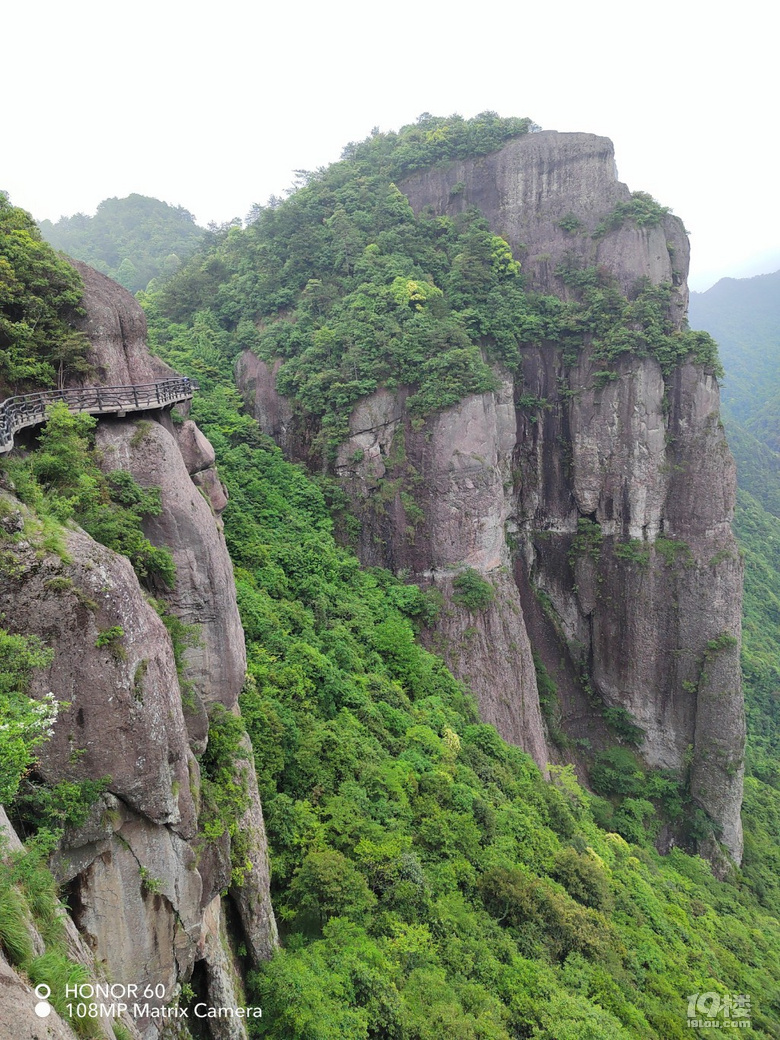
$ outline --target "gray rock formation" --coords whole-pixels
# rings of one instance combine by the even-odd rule
[[[67,558],[42,552],[39,544],[16,543],[13,550],[15,566],[0,590],[0,604],[9,630],[38,635],[55,651],[51,667],[36,675],[30,692],[37,697],[51,690],[61,705],[52,738],[43,747],[35,770],[50,783],[104,778],[108,788],[83,827],[66,834],[54,864],[60,882],[67,883],[72,913],[91,956],[112,978],[165,985],[169,1000],[195,963],[200,926],[200,899],[203,883],[191,844],[196,840],[199,768],[188,744],[175,665],[168,632],[143,595],[129,563],[75,529],[67,535]],[[98,646],[101,634],[112,631],[118,634],[103,646]]]
[[[128,561],[96,543],[80,530],[68,532],[65,547],[69,560],[53,552],[43,553],[39,544],[20,542],[13,545],[14,567],[0,586],[0,606],[8,630],[39,635],[54,651],[53,665],[35,675],[31,692],[40,697],[51,691],[62,705],[52,738],[43,746],[38,769],[47,781],[96,779],[111,776],[110,789],[121,801],[156,825],[173,827],[184,839],[195,836],[196,810],[190,791],[191,779],[197,781],[198,769],[188,745],[170,639],[158,615],[147,602]]]
[[[240,918],[243,935],[251,958],[256,963],[270,958],[277,943],[277,929],[270,897],[270,874],[265,827],[260,800],[257,794],[257,780],[249,738],[245,738],[246,759],[238,765],[250,796],[250,801],[240,821],[240,828],[246,838],[247,850],[247,861],[244,865],[244,877],[242,885],[231,888],[231,896]]]
[[[624,291],[628,292],[639,277],[647,277],[654,283],[671,282],[680,289],[679,312],[681,318],[687,305],[688,240],[680,218],[667,214],[658,225],[641,228],[629,222],[594,239],[591,235],[617,204],[629,201],[630,191],[618,178],[613,145],[609,139],[589,134],[545,131],[519,137],[491,155],[418,172],[399,185],[417,212],[428,208],[438,215],[453,215],[476,205],[485,215],[494,233],[505,237],[525,270],[529,287],[566,298],[568,289],[554,271],[568,254],[588,265],[602,265],[617,277]],[[571,215],[582,223],[577,231],[567,231],[559,225],[563,218]]]
[[[219,702],[235,713],[247,663],[231,565],[218,516],[228,500],[214,468],[214,450],[192,421],[174,425],[163,411],[123,420],[102,418],[95,434],[106,470],[126,469],[143,485],[162,488],[162,513],[147,523],[147,537],[173,552],[177,575],[175,589],[159,592],[168,611],[197,632],[197,644],[185,650],[183,699],[170,636],[126,559],[101,546],[78,529],[68,531],[62,553],[48,549],[31,518],[28,539],[8,542],[0,602],[8,630],[39,635],[55,651],[51,668],[35,677],[33,696],[52,691],[63,706],[36,769],[46,781],[105,779],[106,789],[83,826],[66,832],[52,865],[67,889],[77,931],[70,932],[88,960],[114,979],[165,987],[161,1005],[176,999],[180,986],[198,972],[205,978],[203,993],[215,1006],[244,1004],[229,943],[246,945],[250,964],[270,955],[276,942],[263,819],[252,760],[235,764],[245,774],[249,805],[240,824],[248,839],[243,885],[231,890],[236,909],[229,932],[222,895],[231,885],[230,836],[209,843],[199,831],[200,771],[197,758],[208,744],[208,706]],[[91,341],[91,363],[106,384],[141,383],[167,377],[171,371],[146,351],[144,314],[129,292],[83,265],[76,264],[85,282],[85,330]],[[157,1040],[162,1025],[159,1019],[139,1019],[132,1039]],[[229,1030],[219,1022],[212,1031],[213,1040],[246,1038],[245,1022],[236,1019]],[[25,508],[12,501],[11,516],[21,516],[12,533],[22,533]]]
[[[414,424],[404,407],[408,389],[378,391],[358,404],[334,465],[359,513],[358,552],[365,563],[384,565],[443,591],[445,607],[428,639],[477,693],[483,717],[544,764],[562,753],[545,743],[530,645],[559,688],[555,727],[596,751],[619,739],[605,721],[604,708],[618,708],[645,733],[640,753],[648,766],[689,772],[691,794],[713,819],[724,847],[737,862],[743,853],[740,819],[745,728],[739,669],[741,565],[730,526],[735,500],[734,466],[720,424],[717,380],[702,367],[684,363],[666,380],[654,358],[625,357],[613,367],[616,377],[603,380],[587,346],[570,365],[554,343],[521,345],[521,366],[514,379],[497,367],[501,390],[468,399]],[[688,242],[680,220],[668,214],[644,229],[631,221],[592,237],[598,226],[631,193],[617,178],[611,141],[589,135],[546,132],[521,137],[490,156],[417,173],[401,184],[416,211],[452,214],[476,204],[520,257],[530,286],[565,297],[568,291],[554,270],[569,257],[608,268],[627,292],[642,277],[675,287],[672,317],[681,325],[687,303]],[[246,353],[238,360],[237,378],[249,410],[292,458],[308,459],[311,429],[274,387],[278,368]],[[467,567],[491,582],[496,594],[488,606],[471,615],[453,596],[453,581]],[[576,748],[568,751],[586,779],[586,757]],[[579,231],[564,230],[559,223],[570,214],[580,221]],[[702,849],[717,858],[712,841]]]
[[[214,450],[210,443],[194,423],[190,420],[186,420],[177,430],[177,442],[187,473],[191,476],[211,468],[215,465],[216,458]]]
[[[209,984],[221,998],[233,990],[230,977],[224,977],[221,895],[230,885],[230,840],[211,846],[198,834],[199,767],[190,747],[171,643],[164,625],[143,594],[128,562],[76,530],[67,534],[67,557],[44,551],[38,541],[16,543],[5,552],[6,579],[0,589],[0,605],[8,630],[38,635],[55,651],[52,666],[36,675],[31,693],[39,697],[51,690],[62,703],[52,736],[42,749],[36,769],[41,777],[51,782],[105,778],[107,788],[82,827],[67,832],[54,859],[55,874],[66,887],[74,921],[94,963],[110,977],[165,988],[164,1005],[175,999],[180,983],[188,980],[197,961],[205,960]],[[240,825],[251,834],[244,885],[234,893],[242,934],[254,962],[270,955],[277,938],[270,902],[267,851],[256,782],[251,764],[246,768],[250,807]],[[158,1020],[137,1021],[144,1040],[156,1038]],[[192,494],[215,531],[215,521],[205,501],[193,487]],[[117,633],[101,647],[101,633]],[[10,501],[24,515],[24,507]]]
[[[162,597],[182,623],[196,627],[197,644],[186,649],[184,677],[204,705],[220,702],[230,709],[236,704],[247,671],[244,637],[238,613],[232,567],[219,522],[215,519],[210,503],[192,481],[187,468],[199,474],[213,466],[214,454],[209,443],[192,422],[185,422],[178,437],[159,423],[129,419],[101,422],[96,432],[96,443],[102,451],[104,468],[128,470],[141,485],[159,487],[162,493],[162,513],[145,521],[145,532],[154,545],[169,547],[176,566],[176,586]],[[179,448],[183,441],[185,454]]]
[[[516,457],[517,511],[514,520],[522,556],[516,569],[519,583],[542,594],[547,616],[538,595],[524,596],[525,613],[544,663],[559,682],[564,730],[603,746],[598,701],[624,710],[645,733],[640,753],[648,765],[684,773],[692,750],[691,786],[694,796],[721,828],[723,842],[737,860],[741,855],[740,812],[745,728],[739,665],[741,562],[730,527],[735,495],[735,471],[718,418],[718,383],[692,364],[680,367],[665,388],[657,363],[649,359],[623,361],[618,379],[599,390],[593,386],[593,366],[586,352],[567,376],[555,352],[530,348],[524,355],[523,386],[548,404],[535,412],[519,411]],[[587,673],[597,700],[586,696],[571,676]],[[561,646],[565,648],[569,669],[560,667]]]
[[[275,378],[281,366],[281,359],[269,365],[247,349],[239,357],[236,364],[236,377],[250,412],[257,420],[263,432],[272,438],[286,450],[289,445],[288,432],[290,430],[293,416],[293,407],[291,402],[277,394]]]
[[[85,313],[78,326],[91,342],[87,358],[95,372],[85,381],[90,385],[100,383],[112,386],[149,383],[169,377],[173,372],[162,360],[151,355],[147,347],[147,326],[144,312],[132,295],[112,280],[81,261],[70,260],[82,279],[84,286],[83,306]]]
[[[350,420],[351,437],[341,445],[335,467],[361,514],[359,554],[365,561],[407,572],[412,580],[439,589],[446,600],[439,624],[427,641],[444,656],[456,676],[467,680],[479,701],[484,720],[495,724],[505,737],[528,751],[544,771],[547,756],[532,658],[517,591],[511,577],[511,559],[503,532],[511,504],[504,491],[511,483],[511,455],[516,435],[511,377],[502,371],[500,391],[470,397],[428,420],[423,431],[414,429],[402,401],[382,389],[358,404]],[[473,569],[493,586],[497,594],[489,605],[472,613],[457,602],[453,583],[465,569]]]
[[[205,882],[197,868],[197,857],[193,848],[170,828],[161,828],[127,807],[112,795],[103,796],[84,826],[68,834],[54,864],[59,881],[69,886],[71,908],[76,924],[98,960],[114,978],[134,981],[146,988],[163,984],[166,997],[155,1002],[162,1006],[174,998],[178,981],[188,977],[197,958],[203,923],[201,899]]]

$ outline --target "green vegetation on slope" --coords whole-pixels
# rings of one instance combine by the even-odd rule
[[[289,464],[240,409],[231,382],[231,335],[200,323],[195,334],[155,317],[151,324],[158,348],[170,362],[198,375],[203,386],[193,415],[213,442],[231,498],[224,516],[247,638],[249,679],[240,703],[255,755],[271,850],[274,904],[282,927],[283,947],[250,981],[250,998],[264,1007],[255,1035],[288,1040],[439,1040],[443,1036],[477,1040],[687,1037],[687,995],[703,991],[751,993],[753,1036],[780,1036],[780,927],[775,893],[740,878],[716,882],[705,862],[676,851],[666,858],[597,827],[589,800],[568,770],[553,770],[553,783],[545,783],[531,759],[479,722],[474,702],[439,662],[414,641],[416,621],[435,608],[423,593],[380,570],[362,570],[354,556],[336,545],[322,490],[298,467]]]
[[[739,490],[735,530],[745,558],[742,662],[749,736],[743,818],[745,825],[745,850],[742,873],[759,897],[768,905],[776,907],[780,901],[780,750],[780,576],[780,519],[766,511],[747,491]]]
[[[439,664],[412,641],[415,622],[435,606],[382,571],[364,572],[333,540],[322,494],[299,469],[289,466],[237,408],[229,366],[242,348],[286,359],[279,382],[337,440],[352,403],[379,383],[410,382],[423,414],[478,386],[466,378],[450,388],[426,366],[458,349],[456,336],[466,334],[471,348],[515,365],[519,343],[547,338],[576,351],[589,340],[609,363],[626,351],[657,356],[667,372],[689,355],[716,369],[713,344],[705,334],[675,334],[666,318],[671,288],[641,285],[628,301],[601,272],[568,270],[581,303],[526,297],[509,251],[472,212],[457,222],[415,218],[394,185],[393,153],[407,143],[403,131],[387,142],[379,135],[347,150],[345,161],[316,175],[287,203],[261,211],[246,232],[234,227],[209,245],[147,306],[159,349],[171,363],[202,378],[195,415],[214,443],[231,498],[225,517],[248,641],[250,678],[241,703],[256,755],[272,853],[275,905],[283,923],[284,948],[252,982],[265,1014],[259,1035],[275,1037],[492,1037],[685,1036],[686,993],[735,989],[753,994],[755,1032],[780,1036],[776,979],[778,892],[759,875],[777,856],[773,792],[758,779],[749,786],[751,874],[716,883],[705,864],[678,851],[663,860],[651,848],[646,822],[656,797],[673,814],[679,786],[662,776],[645,778],[632,758],[602,761],[603,792],[629,784],[617,813],[605,799],[587,799],[565,771],[545,785],[531,761],[478,723],[472,702]],[[635,848],[597,826],[596,819],[637,839]],[[757,955],[752,937],[771,938]],[[438,354],[424,353],[434,336]]]
[[[322,450],[344,439],[352,406],[380,385],[393,389],[405,383],[414,389],[406,407],[421,416],[495,386],[488,362],[499,359],[512,369],[519,365],[519,345],[545,341],[563,344],[570,358],[588,341],[608,364],[625,352],[657,356],[666,372],[688,356],[717,368],[714,345],[706,334],[674,330],[668,316],[673,287],[639,284],[630,302],[604,271],[569,266],[563,273],[582,299],[570,302],[524,293],[520,269],[504,239],[492,234],[475,208],[455,218],[416,216],[397,184],[406,173],[434,163],[483,154],[528,129],[528,122],[486,113],[472,120],[424,118],[396,134],[376,134],[346,149],[342,161],[306,177],[306,183],[284,203],[258,209],[249,228],[232,227],[214,236],[166,286],[154,304],[162,317],[198,331],[227,333],[230,354],[249,348],[267,360],[282,358],[277,389],[295,399],[320,430]],[[661,211],[639,200],[615,218],[623,220]]]
[[[55,223],[44,219],[39,225],[44,238],[56,248],[110,276],[132,292],[145,289],[153,279],[164,279],[173,275],[201,241],[204,231],[195,224],[193,215],[181,207],[174,207],[156,199],[136,194],[121,199],[113,198],[101,202],[94,217],[79,214],[61,218]]]
[[[0,805],[9,805],[16,796],[20,782],[35,760],[35,750],[48,736],[51,725],[57,714],[57,706],[52,697],[37,703],[27,695],[33,670],[51,663],[52,653],[37,638],[11,635],[0,628],[0,717],[2,724],[0,731]]]
[[[558,333],[569,352],[580,347],[585,336],[589,336],[595,357],[609,364],[625,354],[656,357],[665,376],[688,359],[702,365],[719,377],[723,375],[716,344],[708,333],[685,328],[679,331],[670,316],[675,291],[671,284],[654,285],[648,278],[637,279],[630,300],[624,296],[615,277],[601,267],[582,268],[568,259],[556,271],[566,285],[579,290],[580,303],[561,307]]]
[[[8,494],[0,497],[0,576],[18,576],[19,558],[16,551],[33,545],[41,556],[51,551],[68,561],[64,524],[76,522],[99,542],[128,557],[143,585],[156,592],[173,587],[176,572],[170,550],[152,545],[142,531],[143,518],[160,514],[160,490],[140,487],[129,473],[117,470],[104,475],[99,466],[91,433],[98,420],[88,415],[71,415],[64,403],[51,406],[48,420],[39,430],[34,450],[0,457],[0,473],[4,487],[12,487],[17,498],[29,508],[22,510]],[[107,787],[111,777],[47,784],[35,772],[36,750],[48,734],[58,708],[52,695],[39,702],[26,695],[32,669],[51,663],[51,653],[36,637],[12,636],[0,631],[0,803],[5,805],[20,833],[60,833],[66,825],[80,826],[93,802]],[[75,589],[69,576],[53,576],[45,585],[50,595],[73,590],[89,610],[98,607],[84,592]],[[117,657],[123,654],[121,626],[114,626],[100,633],[95,645],[108,647]],[[188,629],[153,601],[172,637],[175,649],[188,635]]]
[[[327,442],[338,442],[344,435],[352,405],[379,385],[415,384],[417,390],[409,408],[423,413],[452,404],[466,394],[492,389],[496,380],[481,356],[480,345],[488,336],[499,354],[516,352],[516,329],[539,333],[543,327],[519,287],[519,268],[504,240],[491,234],[476,211],[458,221],[417,219],[406,199],[386,174],[364,160],[346,160],[317,177],[281,207],[263,210],[248,229],[232,228],[208,250],[199,253],[166,286],[158,303],[164,317],[187,322],[197,313],[210,327],[230,332],[233,353],[249,347],[266,358],[282,357],[287,360],[279,375],[279,390],[297,398],[322,424]]]
[[[6,195],[0,191],[0,396],[42,388],[56,388],[68,376],[86,374],[89,370],[86,360],[87,340],[71,326],[78,313],[83,289],[78,273],[44,241],[31,217],[22,209],[12,206]]]
[[[230,232],[194,261],[191,304],[172,315],[170,295],[149,302],[154,337],[169,361],[203,381],[194,416],[212,439],[231,498],[224,518],[248,641],[249,677],[241,704],[255,750],[271,845],[275,904],[282,923],[284,946],[250,981],[252,999],[264,1007],[257,1035],[287,1040],[477,1040],[689,1037],[686,1011],[690,993],[749,994],[754,1037],[780,1037],[780,893],[775,889],[778,809],[771,789],[757,779],[747,787],[754,840],[751,873],[716,882],[707,863],[676,850],[664,859],[647,844],[635,846],[595,825],[598,803],[581,792],[569,770],[553,770],[553,783],[545,782],[529,758],[478,721],[474,702],[436,658],[415,643],[415,625],[436,607],[423,593],[382,571],[367,571],[335,543],[322,489],[283,457],[239,408],[230,368],[238,348],[255,342],[254,324],[242,312],[247,287],[256,287],[255,254],[242,252],[249,232]],[[204,766],[209,783],[219,785],[232,757],[240,754],[239,734],[227,726]],[[492,270],[492,236],[475,239],[483,256],[477,270]],[[339,419],[329,385],[322,415]],[[549,302],[535,303],[534,322],[546,322]],[[456,234],[487,234],[474,218]],[[418,278],[391,270],[382,285]],[[215,814],[232,799],[212,790]],[[419,302],[413,290],[406,305],[411,313]],[[480,319],[479,278],[473,320]]]
[[[98,1018],[67,1016],[67,987],[93,981],[89,971],[85,966],[70,959],[64,923],[64,909],[58,898],[57,886],[47,866],[47,859],[56,844],[49,833],[29,842],[25,851],[9,853],[5,836],[0,834],[0,946],[8,962],[25,975],[33,986],[43,982],[51,988],[50,999],[56,1010],[71,1022],[77,1036],[85,1038],[105,1037]],[[30,931],[32,924],[46,947],[42,953],[34,949]]]
[[[141,488],[129,473],[119,470],[105,474],[99,467],[91,434],[98,420],[87,414],[72,415],[64,403],[56,403],[49,408],[47,421],[39,430],[36,450],[23,457],[3,457],[0,467],[11,479],[17,496],[36,511],[37,515],[60,524],[73,520],[99,542],[129,558],[138,576],[148,588],[171,588],[175,580],[175,569],[170,551],[152,545],[141,530],[144,517],[160,515],[161,507],[159,488]]]
[[[671,213],[671,209],[660,205],[652,196],[647,193],[639,191],[632,193],[629,201],[618,203],[615,207],[599,224],[594,232],[594,237],[598,237],[623,226],[626,222],[631,221],[639,227],[651,227],[658,226],[666,215]],[[560,224],[567,230],[566,225]]]

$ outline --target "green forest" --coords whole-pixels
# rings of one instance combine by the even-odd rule
[[[56,222],[45,220],[39,224],[42,235],[55,249],[86,262],[133,292],[148,288],[153,281],[169,279],[196,248],[204,236],[204,230],[196,225],[194,216],[181,206],[174,207],[155,199],[135,194],[122,199],[110,198],[100,203],[94,216],[78,213],[70,217],[62,217]]]
[[[88,374],[86,338],[74,329],[74,319],[79,314],[83,288],[80,277],[70,264],[45,243],[31,216],[12,204],[5,193],[0,193],[0,391],[4,395],[41,387],[51,388],[63,385],[64,378]]]
[[[742,489],[736,525],[746,564],[743,666],[749,726],[744,863],[719,880],[708,862],[677,847],[663,857],[653,846],[662,817],[680,792],[666,777],[647,776],[628,745],[602,760],[600,795],[584,790],[570,765],[553,767],[548,782],[528,756],[480,722],[474,697],[416,637],[442,606],[435,596],[380,568],[365,568],[334,533],[346,504],[335,482],[290,463],[244,410],[232,370],[240,350],[283,359],[278,388],[295,399],[323,461],[344,435],[352,405],[380,385],[414,387],[410,407],[418,419],[495,384],[489,360],[517,367],[520,343],[552,341],[574,356],[587,340],[607,371],[625,353],[656,357],[665,372],[687,358],[720,372],[715,343],[707,333],[675,329],[668,319],[669,289],[643,284],[629,300],[600,268],[560,272],[579,292],[575,302],[525,293],[520,265],[476,210],[455,219],[415,215],[396,184],[407,172],[492,151],[533,125],[487,113],[472,120],[426,116],[407,128],[348,145],[340,162],[310,174],[289,200],[256,210],[251,224],[211,231],[184,264],[145,276],[168,280],[138,294],[148,316],[151,350],[200,383],[191,414],[211,442],[231,499],[223,517],[247,643],[248,673],[241,699],[242,722],[216,711],[203,759],[209,834],[232,833],[234,881],[240,884],[243,858],[236,826],[243,794],[225,785],[245,730],[251,738],[270,846],[273,900],[282,944],[271,960],[245,978],[248,1001],[264,1008],[252,1035],[280,1040],[673,1040],[691,1036],[685,1011],[698,994],[741,995],[733,1014],[750,1016],[750,1036],[780,1038],[780,635],[780,519],[756,493]],[[152,572],[173,583],[164,553],[143,539],[143,517],[160,507],[153,494],[97,468],[90,424],[58,413],[43,427],[35,450],[1,469],[55,539],[58,525],[74,521],[132,561],[142,581]],[[1,373],[8,386],[49,385],[64,364],[77,374],[82,355],[71,339],[68,308],[78,306],[78,282],[62,283],[63,261],[6,199],[0,216],[0,332],[15,367]],[[25,802],[19,787],[49,724],[25,696],[31,671],[45,661],[46,647],[0,632],[0,662],[14,662],[0,685],[0,709],[15,725],[0,732],[0,793],[10,809],[39,825],[26,859],[0,870],[0,944],[33,981],[42,968],[33,950],[12,949],[20,901],[44,889],[42,856],[64,825],[80,821],[94,789],[42,808]],[[45,301],[51,331],[44,345],[27,335],[33,298]],[[465,584],[460,591],[478,611],[483,590]],[[140,271],[145,259],[128,245],[122,258]],[[620,219],[644,219],[645,205]],[[55,934],[50,955],[63,956]]]
[[[206,388],[197,401],[196,417],[215,445],[232,503],[226,526],[249,648],[251,680],[240,704],[255,750],[271,847],[275,906],[282,924],[283,950],[250,983],[265,1009],[260,1035],[280,1038],[393,1037],[523,1037],[566,1038],[687,1036],[682,1007],[690,992],[738,990],[755,994],[754,1034],[780,1036],[776,975],[780,936],[778,891],[771,881],[777,856],[778,792],[761,779],[749,780],[746,816],[748,853],[742,874],[716,882],[707,863],[678,851],[661,858],[648,835],[638,844],[594,824],[594,799],[577,786],[570,768],[557,771],[548,785],[530,759],[479,723],[474,702],[414,639],[414,628],[436,605],[386,572],[367,572],[336,542],[322,490],[242,417],[217,333],[207,340],[202,332],[187,360]],[[168,359],[182,364],[187,348],[171,332]]]

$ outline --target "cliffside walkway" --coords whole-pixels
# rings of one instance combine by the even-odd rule
[[[155,410],[191,399],[195,390],[199,389],[197,382],[184,377],[176,377],[151,383],[120,386],[99,386],[49,391],[11,397],[0,403],[0,454],[9,451],[13,446],[15,433],[24,428],[45,422],[48,405],[64,401],[71,413],[110,414],[122,416],[129,412]]]

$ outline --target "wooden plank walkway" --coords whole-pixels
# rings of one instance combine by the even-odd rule
[[[0,402],[0,454],[9,451],[13,446],[15,433],[24,428],[44,422],[48,406],[58,402],[64,402],[72,413],[105,414],[123,415],[132,412],[160,409],[192,398],[194,391],[200,388],[196,382],[185,377],[178,377],[146,384],[136,384],[125,386],[99,386],[49,391],[12,397]]]

